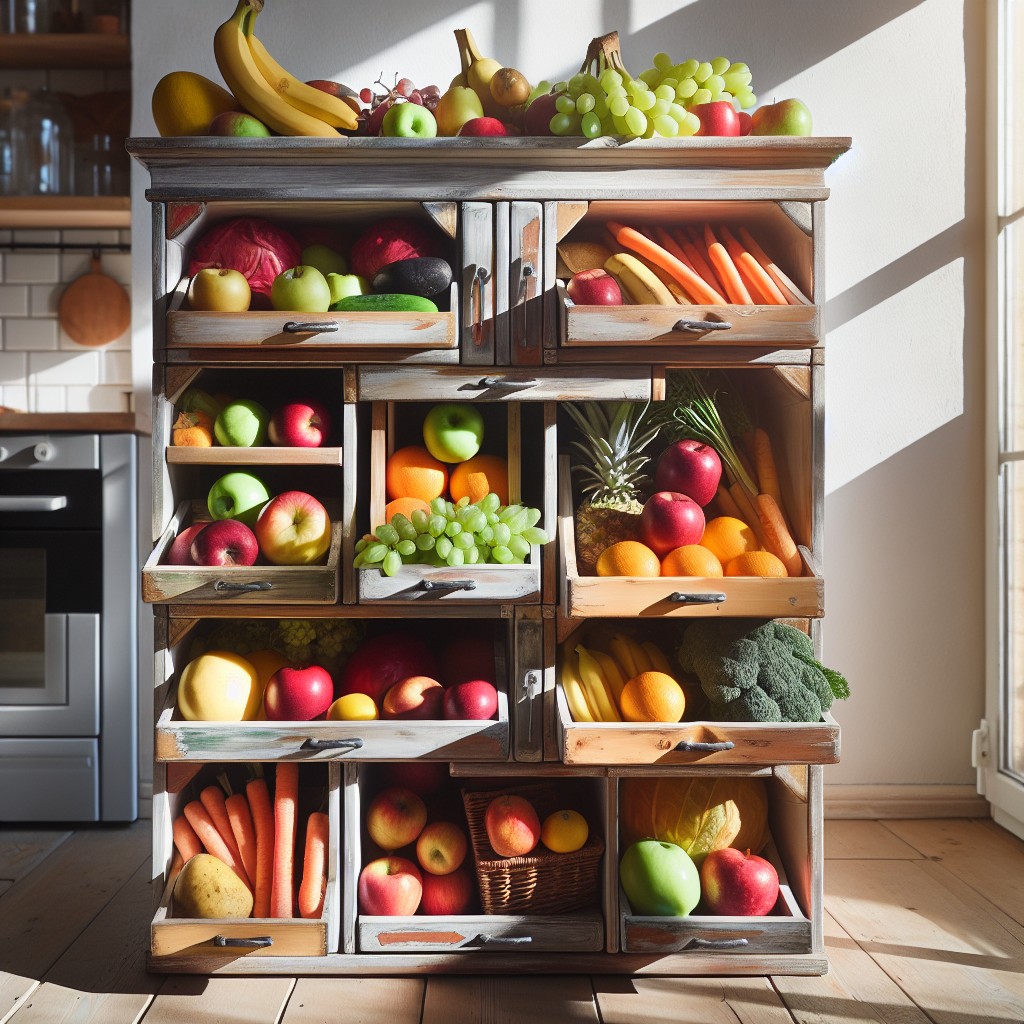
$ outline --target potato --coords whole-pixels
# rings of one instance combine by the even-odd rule
[[[253,906],[253,897],[248,888],[229,867],[216,857],[206,853],[193,855],[185,864],[176,878],[172,892],[174,915],[179,917],[202,918],[246,918],[250,916]]]

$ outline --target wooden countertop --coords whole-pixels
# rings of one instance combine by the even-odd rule
[[[137,427],[135,413],[72,412],[60,413],[29,413],[0,410],[0,433],[29,433],[66,432],[89,433],[146,433]]]

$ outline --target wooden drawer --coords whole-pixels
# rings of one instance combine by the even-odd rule
[[[544,559],[553,567],[554,551],[551,543],[543,548],[534,544],[525,563],[505,565],[492,563],[451,568],[407,563],[391,578],[378,568],[356,570],[358,602],[402,605],[440,601],[454,605],[465,603],[540,603]],[[539,508],[543,514],[538,525],[554,535],[555,406],[551,403],[479,402],[486,427],[481,451],[506,457],[509,471],[509,501]],[[367,507],[369,516],[360,524],[367,533],[385,522],[384,510],[386,505],[385,468],[388,455],[405,445],[422,445],[422,422],[430,403],[374,401],[371,406],[369,493]]]
[[[322,915],[319,919],[285,918],[205,919],[176,917],[171,896],[173,882],[169,877],[173,853],[172,823],[185,805],[224,770],[224,765],[208,764],[179,792],[173,781],[168,785],[166,769],[158,765],[155,774],[153,861],[161,875],[155,880],[161,889],[158,907],[150,928],[150,955],[155,961],[184,961],[199,972],[213,970],[219,963],[233,961],[240,957],[323,957],[338,950],[341,902],[339,866],[342,843],[341,768],[337,765],[303,767],[300,771],[300,791],[295,861],[296,870],[302,874],[304,823],[310,812],[323,809],[330,818],[326,890]],[[236,783],[235,792],[244,791],[245,771],[228,771]],[[272,781],[273,765],[263,765],[268,784]]]
[[[549,203],[545,212],[544,269],[547,302],[553,313],[548,318],[549,346],[561,350],[596,349],[609,361],[637,359],[637,350],[671,353],[698,345],[741,346],[776,349],[817,347],[821,340],[819,301],[815,291],[817,215],[816,204],[769,200],[656,200]],[[624,251],[603,229],[609,220],[642,230],[665,228],[673,232],[691,224],[703,231],[703,224],[726,225],[734,233],[744,226],[811,303],[797,305],[671,305],[576,306],[564,292],[569,273],[559,260],[557,244],[566,240],[603,240],[612,251]]]

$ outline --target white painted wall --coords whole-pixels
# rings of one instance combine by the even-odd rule
[[[855,696],[836,710],[842,726],[843,761],[826,774],[829,784],[970,784],[969,736],[982,714],[984,683],[983,610],[983,395],[982,166],[984,5],[973,0],[857,0],[839,5],[812,0],[612,0],[379,3],[366,16],[353,16],[331,0],[269,1],[260,19],[260,34],[277,58],[302,78],[335,78],[357,88],[396,73],[445,87],[458,68],[452,29],[469,26],[484,52],[520,69],[531,79],[564,77],[579,65],[591,37],[618,28],[626,65],[639,72],[658,50],[707,59],[720,54],[749,63],[762,100],[799,95],[814,111],[816,134],[853,136],[854,147],[829,172],[827,256],[826,662],[848,674]],[[187,68],[219,80],[212,52],[212,32],[231,11],[231,0],[191,5],[187,19],[176,4],[134,0],[135,134],[154,134],[147,103],[154,83],[168,71]],[[144,297],[149,281],[149,212],[141,196],[146,177],[135,170],[135,295]],[[136,309],[135,378],[142,409],[150,387],[149,308]]]

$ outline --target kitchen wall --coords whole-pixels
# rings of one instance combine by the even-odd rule
[[[302,78],[331,77],[357,88],[396,73],[445,87],[458,68],[452,29],[469,25],[482,49],[536,79],[564,77],[580,64],[589,38],[617,28],[627,66],[641,71],[659,49],[680,57],[725,55],[750,64],[761,100],[799,95],[814,111],[816,135],[852,135],[854,147],[827,172],[832,195],[827,208],[826,577],[825,662],[847,673],[854,696],[835,711],[842,726],[842,763],[827,770],[831,792],[860,786],[945,785],[948,793],[967,794],[975,779],[969,761],[970,737],[983,712],[984,675],[983,614],[983,168],[984,4],[971,0],[864,0],[828,5],[815,0],[611,0],[378,3],[369,17],[343,17],[331,0],[306,0],[300,7],[269,0],[258,27],[275,56]],[[153,134],[147,98],[163,73],[184,68],[218,78],[210,41],[217,24],[231,14],[232,0],[196,6],[185,19],[174,5],[134,0],[135,134]],[[136,171],[134,278],[139,294],[149,286],[149,219],[141,194],[146,178]],[[148,389],[150,339],[137,318],[135,378]]]

